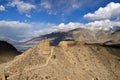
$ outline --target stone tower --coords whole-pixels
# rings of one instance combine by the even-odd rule
[[[40,42],[40,48],[42,49],[43,53],[41,54],[50,54],[51,48],[50,44],[50,40],[46,38]]]

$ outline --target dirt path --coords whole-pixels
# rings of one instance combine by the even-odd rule
[[[33,66],[28,69],[25,69],[25,71],[33,70],[36,69],[47,66],[48,65],[51,58],[53,54],[54,48],[56,47],[52,47],[51,50],[50,55],[46,61],[46,63],[40,66],[40,65]]]

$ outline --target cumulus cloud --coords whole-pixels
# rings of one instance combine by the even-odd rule
[[[45,34],[47,34],[55,31],[62,30],[68,30],[80,27],[83,27],[83,24],[79,23],[75,23],[71,22],[67,24],[62,23],[57,25],[56,24],[46,23],[34,23],[36,22],[30,23],[25,22],[13,21],[7,21],[3,20],[1,21],[0,22],[0,36],[5,36],[14,40],[20,41],[24,41],[32,38],[38,36]]]
[[[13,0],[13,1],[8,3],[8,6],[15,7],[17,7],[17,10],[21,13],[29,13],[31,10],[36,8],[36,6],[30,3],[27,3],[23,1],[17,0]]]
[[[46,34],[53,31],[51,28],[56,25],[52,24],[47,23],[49,24],[41,23],[29,23],[25,22],[13,21],[9,21],[3,20],[1,21],[0,22],[0,36],[3,36],[13,39],[13,40],[22,41],[28,40],[34,37],[39,36],[45,34]]]
[[[71,22],[67,24],[63,23],[58,24],[46,23],[34,23],[36,22],[29,23],[25,22],[13,21],[7,21],[4,20],[0,21],[0,36],[3,36],[13,39],[13,40],[22,41],[28,40],[35,37],[46,34],[56,31],[63,30],[71,30],[77,28],[85,28],[93,30],[102,30],[100,29],[104,30],[108,30],[113,29],[117,26],[119,26],[120,28],[120,21],[116,21],[104,20],[96,21],[85,24],[84,24],[77,22]]]
[[[5,11],[5,7],[2,5],[0,5],[0,11]]]
[[[85,26],[81,23],[75,22],[71,22],[67,24],[62,23],[60,24],[59,24],[57,28],[59,28],[59,30],[69,30],[77,28],[81,28],[79,27],[83,28]]]
[[[31,31],[30,30],[31,25],[27,23],[23,23],[18,21],[7,21],[3,20],[1,21],[0,22],[0,35],[2,35],[8,37],[13,38],[17,40],[24,38],[19,36],[21,35],[25,35],[30,33],[27,31]],[[28,36],[30,36],[29,34]]]
[[[97,29],[102,30],[106,30],[107,31],[115,28],[116,27],[120,27],[120,21],[116,21],[104,20],[99,20],[101,21],[96,21],[85,24],[86,28],[93,30]]]
[[[117,19],[120,15],[120,3],[116,3],[112,2],[110,3],[105,7],[100,7],[98,10],[93,13],[89,13],[85,15],[84,14],[84,18],[86,18],[86,19],[95,21],[96,20],[103,20],[107,19],[116,18]]]

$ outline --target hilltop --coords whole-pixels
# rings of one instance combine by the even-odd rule
[[[80,41],[62,41],[56,46],[50,46],[50,40],[48,39],[44,39],[46,40],[43,40],[39,43],[33,47],[29,49],[22,54],[18,56],[12,61],[2,65],[0,67],[1,77],[3,73],[1,72],[5,71],[5,73],[9,73],[9,74],[8,78],[11,80],[119,80],[120,78],[120,70],[119,72],[120,64],[120,48],[118,47],[110,46],[95,44],[87,44],[86,42]]]

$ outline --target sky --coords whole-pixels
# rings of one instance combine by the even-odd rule
[[[62,30],[88,27],[91,29],[101,29],[108,30],[116,26],[120,26],[120,0],[0,0],[0,39],[9,39],[17,41],[25,41],[35,37],[53,32],[57,30]]]

